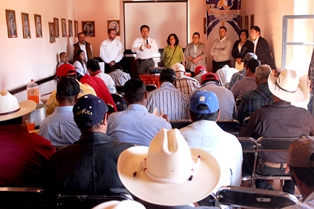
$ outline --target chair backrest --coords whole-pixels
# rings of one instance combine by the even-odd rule
[[[171,124],[173,129],[175,128],[179,129],[184,127],[187,126],[192,123],[192,121],[187,119],[184,119],[180,120],[170,120],[170,124]]]
[[[0,208],[10,209],[23,208],[49,208],[50,206],[48,200],[44,194],[42,189],[41,188],[29,187],[0,187]]]
[[[111,94],[112,97],[115,103],[118,110],[119,111],[121,111],[125,109],[123,103],[123,96],[121,94],[117,93],[113,94]]]
[[[230,120],[218,120],[217,123],[220,127],[221,128],[225,131],[230,133],[236,136],[238,136],[240,129],[240,124],[238,120],[232,119]]]
[[[155,84],[145,84],[146,86],[146,91],[149,92],[154,90],[158,88],[157,87]]]
[[[298,199],[294,196],[287,193],[276,191],[266,190],[253,188],[243,187],[226,186],[219,188],[216,194],[219,204],[240,207],[272,209],[282,208],[287,206],[299,204]]]
[[[256,140],[254,138],[250,137],[237,137],[242,147],[243,154],[244,153],[256,153],[257,145]]]
[[[57,201],[57,205],[59,209],[66,209],[70,208],[81,209],[92,208],[97,205],[101,203],[113,200],[117,200],[119,201],[126,200],[130,200],[127,196],[123,195],[59,195]]]
[[[257,151],[260,152],[283,152],[288,151],[289,148],[292,142],[300,138],[267,138],[261,137],[257,139]]]
[[[117,92],[121,94],[122,93],[124,93],[124,86],[116,86],[115,85]]]

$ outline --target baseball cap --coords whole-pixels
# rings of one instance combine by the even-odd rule
[[[73,65],[69,64],[65,63],[67,64],[62,64],[62,65],[58,67],[57,72],[57,76],[62,77],[76,75],[76,71]]]
[[[215,93],[209,91],[203,90],[196,90],[192,95],[190,99],[190,111],[197,114],[210,114],[215,112],[219,110],[219,104],[218,99]],[[201,104],[205,104],[208,108],[208,110],[198,110],[197,107]]]
[[[57,95],[60,96],[73,96],[77,95],[80,91],[80,87],[78,83],[74,78],[70,77],[65,77],[60,80],[57,85]]]
[[[214,73],[210,72],[209,72],[205,74],[204,74],[201,79],[201,83],[204,84],[205,82],[212,81],[219,81],[218,75]]]
[[[288,160],[287,162],[289,166],[298,167],[302,167],[307,168],[314,167],[314,139],[309,137],[305,137],[307,138],[301,138],[295,141],[290,145],[288,153]]]
[[[258,59],[257,55],[251,52],[247,52],[249,53],[246,53],[242,61],[246,61],[246,62],[250,60],[251,59]]]
[[[195,69],[195,75],[197,75],[202,71],[207,71],[205,67],[203,66],[197,66]]]
[[[79,98],[73,108],[74,119],[76,123],[79,128],[85,130],[97,124],[102,120],[103,120],[104,116],[108,111],[108,108],[104,101],[100,98],[91,94],[87,94]]]

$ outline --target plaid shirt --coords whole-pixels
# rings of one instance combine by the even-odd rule
[[[228,88],[230,90],[235,83],[241,80],[245,77],[246,71],[246,69],[244,69],[238,72],[233,74],[230,81]]]
[[[182,74],[178,74],[177,72],[177,76],[176,79],[174,83],[174,86],[181,92],[189,99],[190,99],[190,97],[196,89],[200,88],[200,84],[199,83],[196,79],[186,76]]]
[[[268,87],[268,83],[266,81],[265,83],[259,84],[256,90],[250,91],[244,94],[241,101],[238,114],[238,121],[242,123],[243,120],[247,117],[251,115],[251,113],[260,108],[266,105],[269,105],[273,103],[273,97]]]

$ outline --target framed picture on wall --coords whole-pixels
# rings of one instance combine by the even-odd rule
[[[107,23],[107,29],[111,28],[115,29],[117,37],[118,36],[120,36],[120,21],[118,20],[108,20]]]
[[[250,26],[250,27],[254,26],[254,15],[251,15]]]
[[[35,25],[36,37],[38,38],[42,38],[42,26],[41,15],[36,14],[34,15]]]
[[[48,23],[49,25],[49,37],[50,43],[54,43],[55,41],[55,29],[54,22],[50,22]]]
[[[77,37],[78,33],[78,21],[75,20],[74,23],[74,29],[75,37]]]
[[[69,37],[73,37],[73,27],[72,20],[68,20],[69,33]]]
[[[22,21],[23,37],[24,38],[31,38],[30,28],[29,19],[29,14],[27,13],[21,13]]]
[[[54,31],[55,37],[59,37],[59,19],[57,18],[53,18],[54,26]]]
[[[67,37],[67,33],[66,20],[62,18],[61,20],[62,30],[62,37]]]
[[[15,11],[13,10],[5,10],[6,14],[7,28],[8,34],[8,38],[14,38],[18,37],[17,32],[16,26],[16,22]]]
[[[86,36],[93,37],[95,37],[95,28],[94,21],[82,21],[82,26],[83,32],[84,32]]]

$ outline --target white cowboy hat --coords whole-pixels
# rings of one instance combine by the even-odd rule
[[[150,147],[138,146],[132,147],[127,149],[120,154],[117,165],[119,177],[126,188],[133,194],[144,201],[158,205],[175,206],[183,205],[199,201],[209,195],[215,188],[220,178],[221,171],[217,160],[209,153],[201,149],[194,148],[190,148],[178,129],[169,130],[161,129],[151,142]]]
[[[16,118],[27,114],[31,112],[36,109],[36,104],[34,101],[28,100],[18,103],[18,102],[17,98],[5,90],[4,90],[0,92],[0,121],[4,121]]]
[[[293,70],[284,69],[279,75],[280,76],[276,77],[271,74],[269,75],[268,80],[268,85],[271,92],[273,94],[279,98],[286,101],[291,102],[299,102],[303,101],[307,98],[308,94],[308,90],[306,82],[298,77],[296,72]]]
[[[177,73],[178,72],[185,72],[185,69],[183,65],[179,63],[176,63],[172,65],[171,68],[172,69]]]
[[[121,202],[116,200],[112,200],[112,201],[105,202],[98,205],[92,208],[93,209],[145,209],[145,208],[141,203],[131,200],[125,200],[121,201]]]

